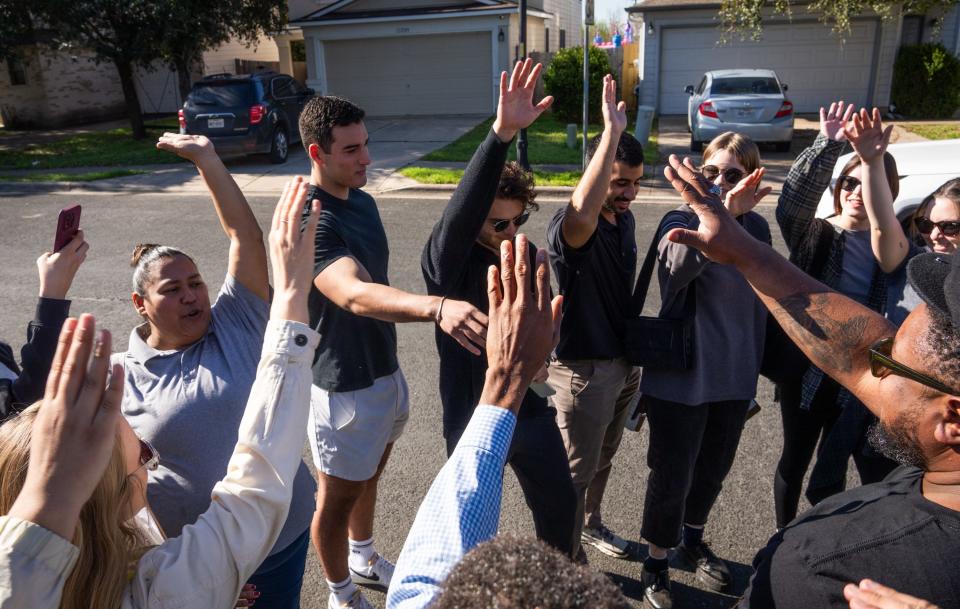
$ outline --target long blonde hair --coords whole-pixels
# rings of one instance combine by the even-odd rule
[[[72,543],[80,549],[79,558],[65,584],[60,609],[119,608],[130,571],[149,546],[149,542],[137,528],[126,524],[128,508],[136,479],[127,477],[120,441],[118,437],[110,461],[100,482],[82,509]],[[29,459],[33,424],[40,406],[36,403],[15,417],[0,425],[0,514],[7,514],[24,485]]]

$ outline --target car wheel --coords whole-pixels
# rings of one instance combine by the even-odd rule
[[[789,152],[791,147],[791,141],[785,142],[775,142],[775,152]]]
[[[690,150],[693,152],[701,152],[703,148],[703,141],[697,141],[693,133],[691,133],[690,146]]]
[[[277,127],[273,133],[271,143],[271,149],[269,155],[271,163],[277,164],[284,163],[287,159],[289,151],[289,142],[287,134],[283,127]]]

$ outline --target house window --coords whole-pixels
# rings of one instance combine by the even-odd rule
[[[7,64],[10,80],[12,85],[23,85],[27,84],[24,64],[21,58],[16,56],[7,57]]]
[[[545,28],[545,53],[550,53],[550,30],[549,28]]]
[[[901,46],[921,44],[923,42],[924,26],[924,15],[908,15],[903,17]]]
[[[560,29],[559,34],[559,48],[562,49],[566,48],[566,33],[564,29]]]

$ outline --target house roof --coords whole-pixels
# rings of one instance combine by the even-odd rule
[[[453,4],[445,6],[401,7],[383,10],[338,12],[336,5],[341,3],[335,2],[297,19],[290,21],[291,24],[318,23],[327,23],[345,20],[349,20],[398,17],[411,17],[431,15],[438,16],[457,13],[472,13],[481,14],[489,12],[508,10],[517,10],[518,6],[517,2],[497,0],[487,0],[468,3]]]
[[[717,9],[722,5],[721,1],[697,0],[637,0],[636,4],[626,7],[625,10],[630,13],[651,13],[672,10]],[[798,2],[791,2],[791,4],[808,4],[810,0],[801,0]]]

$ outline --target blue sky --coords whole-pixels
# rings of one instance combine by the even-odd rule
[[[605,21],[612,12],[617,11],[618,19],[622,24],[625,21],[626,13],[623,8],[635,4],[634,0],[595,0],[595,5],[594,9],[596,19]]]

